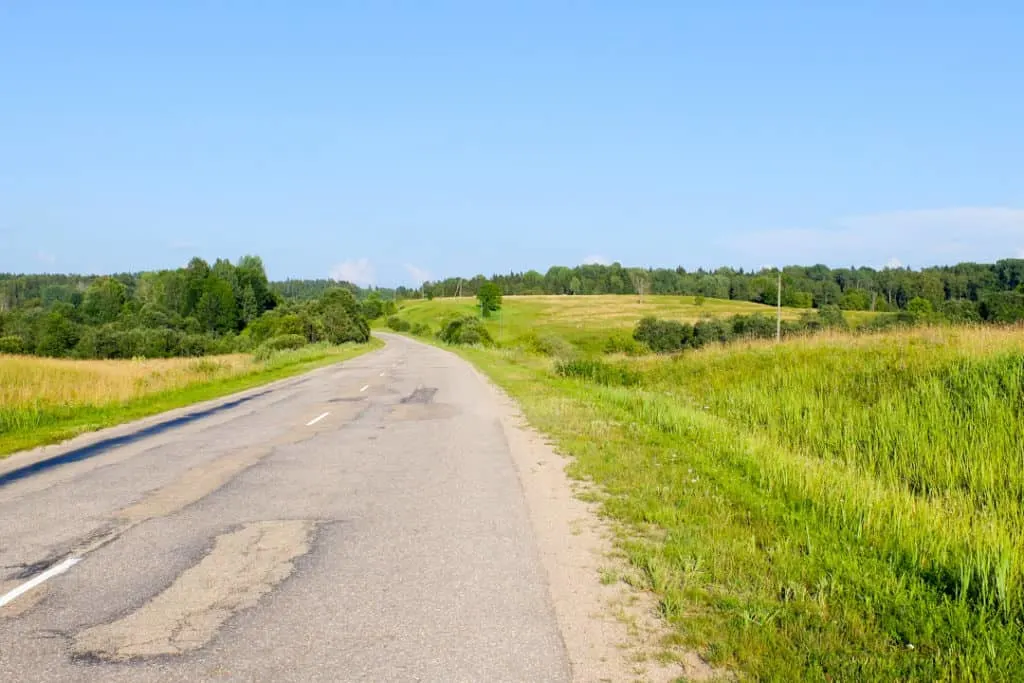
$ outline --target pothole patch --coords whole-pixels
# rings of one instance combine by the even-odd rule
[[[251,607],[293,572],[295,558],[308,553],[315,523],[304,520],[252,522],[237,530],[217,537],[213,549],[197,564],[186,570],[166,589],[137,610],[113,622],[88,628],[75,636],[73,650],[75,657],[115,662],[184,653],[204,647],[232,615]]]
[[[408,405],[423,404],[428,404],[432,402],[438,390],[437,388],[429,387],[419,387],[408,396],[401,399],[400,403]]]

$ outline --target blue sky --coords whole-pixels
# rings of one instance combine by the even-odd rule
[[[190,256],[262,255],[272,278],[339,276],[382,285],[417,282],[422,278],[617,260],[627,265],[704,267],[808,263],[918,266],[1024,255],[1024,4],[1017,2],[487,2],[87,2],[41,2],[0,4],[0,272],[105,272],[181,266]]]

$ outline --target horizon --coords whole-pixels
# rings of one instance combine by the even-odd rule
[[[1016,85],[1024,68],[1024,52],[1015,47],[1024,25],[1024,6],[999,0],[981,8],[871,2],[854,8],[744,2],[715,7],[645,6],[552,7],[539,1],[486,8],[445,3],[427,7],[237,6],[184,2],[163,8],[107,1],[0,7],[0,62],[20,67],[0,72],[0,87],[10,102],[0,112],[0,272],[103,273],[171,269],[187,255],[260,254],[272,279],[333,279],[380,287],[411,286],[457,273],[493,273],[546,268],[553,263],[621,262],[656,267],[756,269],[774,263],[926,267],[1024,257],[1024,93]]]
[[[824,266],[834,271],[868,269],[877,272],[896,270],[919,272],[935,269],[946,269],[964,265],[994,265],[1002,261],[1022,261],[1024,257],[1016,256],[1001,258],[986,262],[976,261],[966,261],[917,267],[899,263],[891,263],[878,267],[859,265],[836,266],[820,263],[785,264],[781,266],[766,265],[756,268],[747,268],[724,265],[708,267],[687,268],[683,266],[632,266],[617,262],[601,263],[554,264],[541,268],[514,269],[502,272],[463,274],[450,274],[410,285],[405,283],[389,284],[383,283],[364,285],[352,281],[327,277],[273,277],[264,258],[258,254],[252,254],[262,260],[270,282],[305,281],[327,281],[358,286],[365,290],[382,289],[388,290],[404,288],[414,290],[427,283],[433,284],[455,279],[468,281],[480,276],[489,279],[535,272],[544,275],[554,268],[567,268],[572,269],[590,266],[608,267],[617,265],[626,270],[641,269],[647,271],[668,270],[673,271],[681,267],[689,274],[702,272],[712,274],[724,268],[739,274],[754,274],[783,272],[790,268],[809,268]],[[0,271],[0,276],[9,277],[57,276],[64,277],[98,278],[182,269],[187,266],[188,260],[180,265],[139,271],[81,272],[57,272],[53,271],[11,272]],[[241,257],[232,258],[220,257],[203,260],[212,265],[216,260],[223,259],[235,264]]]

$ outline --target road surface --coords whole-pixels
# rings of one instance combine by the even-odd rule
[[[25,453],[0,462],[0,654],[0,681],[569,681],[569,663],[550,600],[523,493],[491,392],[469,365],[448,352],[388,334],[386,349],[206,407],[85,438],[42,455]]]

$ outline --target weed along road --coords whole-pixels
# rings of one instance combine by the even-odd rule
[[[223,401],[0,460],[0,681],[569,681],[569,666],[521,485],[492,391],[468,364],[449,353],[400,337],[386,335],[383,350]]]

